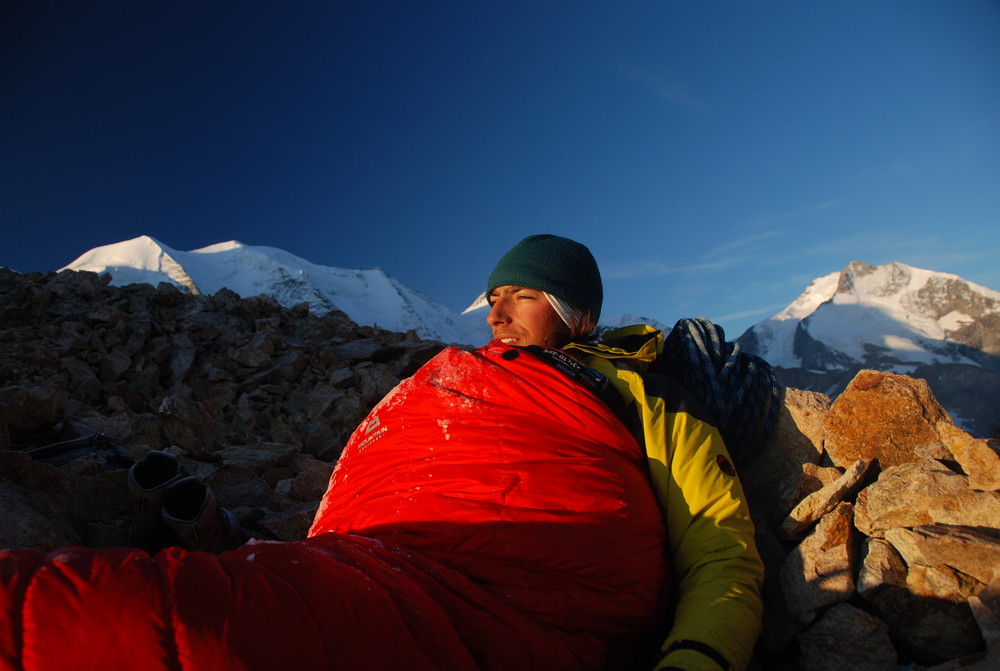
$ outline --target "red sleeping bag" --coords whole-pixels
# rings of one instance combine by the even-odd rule
[[[170,548],[151,558],[139,550],[69,548],[45,554],[32,551],[0,551],[0,669],[331,669],[599,669],[612,645],[645,628],[653,616],[664,578],[663,525],[646,473],[644,453],[624,427],[596,396],[535,355],[494,342],[472,354],[448,348],[387,396],[349,439],[307,539],[292,543],[254,542],[218,556]]]

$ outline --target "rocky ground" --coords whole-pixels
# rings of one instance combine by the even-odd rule
[[[823,670],[858,669],[1000,669],[1000,443],[975,438],[954,426],[923,380],[874,371],[861,371],[836,401],[817,393],[786,388],[784,408],[766,449],[741,475],[758,529],[758,546],[767,566],[764,631],[759,646],[762,668]]]
[[[208,484],[254,538],[290,541],[304,537],[340,450],[352,430],[383,395],[442,348],[442,344],[354,324],[340,313],[315,318],[304,305],[287,310],[265,297],[242,299],[227,290],[211,296],[190,296],[169,285],[113,287],[96,275],[71,272],[21,275],[0,268],[0,547],[49,549],[68,544],[99,546],[126,544],[130,502],[126,480],[128,463],[157,448],[178,454],[185,468]],[[767,449],[743,471],[743,480],[758,526],[758,544],[766,562],[765,623],[756,664],[763,669],[936,669],[997,669],[1000,659],[1000,444],[975,438],[956,428],[922,380],[863,370],[837,399],[788,388],[782,414]],[[92,448],[70,460],[40,459],[36,448],[96,432],[119,438],[127,452]]]

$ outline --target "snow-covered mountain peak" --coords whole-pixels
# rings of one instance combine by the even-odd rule
[[[896,295],[910,284],[915,270],[920,271],[904,264],[894,262],[881,266],[872,266],[859,261],[853,261],[840,272],[837,289],[837,293],[861,296],[876,297],[888,297]]]
[[[836,272],[816,279],[811,282],[800,296],[782,311],[770,318],[771,320],[782,321],[799,320],[811,314],[822,304],[830,300],[836,292],[839,284],[840,273]]]
[[[945,339],[965,326],[992,314],[1000,314],[1000,292],[967,281],[957,275],[917,268],[900,263],[872,266],[855,261],[840,272],[837,290],[831,301],[836,305],[861,305],[879,309],[898,320],[907,322],[912,330],[927,338]]]
[[[857,364],[886,368],[886,364],[895,364],[902,373],[916,364],[957,363],[981,365],[983,360],[965,345],[989,351],[966,338],[971,326],[1000,314],[1000,292],[968,282],[956,275],[917,268],[900,263],[872,266],[855,260],[840,271],[818,278],[785,310],[749,329],[740,339],[746,347],[779,367],[824,370],[845,369]]]
[[[236,240],[231,240],[207,246],[203,248],[191,251],[194,253],[209,254],[214,253],[225,252],[243,248],[245,247],[242,243]]]
[[[340,309],[357,323],[398,331],[414,330],[421,338],[468,344],[482,344],[489,338],[481,316],[459,316],[423,294],[405,286],[379,268],[347,269],[317,265],[279,248],[247,245],[233,240],[190,251],[175,250],[147,235],[90,250],[65,268],[112,275],[112,285],[169,282],[197,294],[213,294],[225,287],[244,297],[268,294],[287,307],[307,301],[316,315]]]
[[[1000,292],[969,282],[958,276],[897,263],[876,266],[854,261],[841,270],[816,279],[787,308],[747,330],[738,340],[745,350],[763,357],[776,368],[780,384],[836,396],[862,367],[912,375],[925,379],[957,423],[980,436],[990,435],[1000,421],[995,401],[1000,377]]]
[[[92,270],[110,273],[117,284],[123,284],[147,282],[156,284],[160,281],[168,281],[182,287],[196,294],[200,292],[198,287],[187,273],[178,257],[185,253],[174,250],[151,237],[143,235],[133,239],[95,248],[85,253],[65,268],[76,270]]]

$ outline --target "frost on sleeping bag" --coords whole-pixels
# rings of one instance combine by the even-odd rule
[[[338,463],[307,539],[290,543],[254,542],[218,556],[170,548],[151,558],[138,550],[73,548],[46,554],[30,551],[0,552],[0,669],[94,668],[193,669],[310,668],[365,669],[600,669],[610,645],[642,630],[652,619],[664,578],[663,525],[648,481],[642,449],[598,398],[531,354],[494,342],[472,353],[446,349],[386,397],[352,435]]]

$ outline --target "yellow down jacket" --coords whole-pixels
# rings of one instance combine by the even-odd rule
[[[661,647],[662,656],[655,669],[679,668],[694,671],[742,670],[747,666],[761,626],[762,607],[759,588],[765,571],[754,542],[754,529],[739,481],[722,438],[712,420],[692,396],[665,375],[650,372],[649,365],[663,349],[663,333],[651,327],[639,325],[608,332],[599,345],[574,343],[565,347],[588,366],[607,377],[625,401],[627,420],[646,452],[653,484],[664,516],[676,583],[675,609],[670,629]]]

